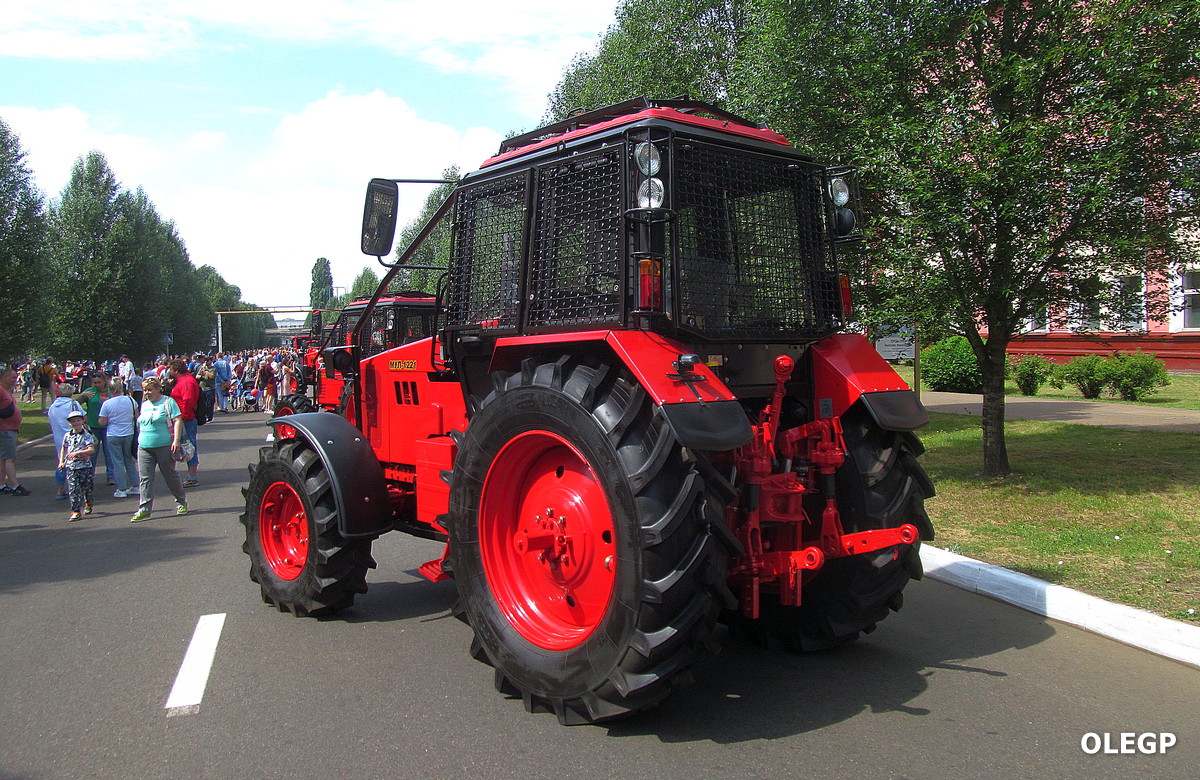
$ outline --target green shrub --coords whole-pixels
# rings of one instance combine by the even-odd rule
[[[921,377],[931,390],[935,391],[969,393],[982,393],[982,375],[975,355],[967,339],[962,336],[952,336],[936,343],[921,351]]]
[[[1124,353],[1116,353],[1106,362],[1103,374],[1107,385],[1124,400],[1131,401],[1141,400],[1157,391],[1157,387],[1166,386],[1170,382],[1163,363],[1153,355],[1138,351],[1132,354]]]
[[[1084,398],[1093,399],[1099,398],[1107,383],[1106,359],[1098,355],[1082,355],[1074,358],[1067,364],[1059,367],[1051,382],[1054,387],[1061,387],[1068,383],[1076,386]]]
[[[1049,380],[1055,371],[1055,365],[1042,356],[1035,354],[1015,356],[1009,357],[1008,366],[1010,374],[1016,383],[1022,395],[1029,396],[1035,396],[1043,384]]]

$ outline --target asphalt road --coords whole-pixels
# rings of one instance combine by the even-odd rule
[[[370,589],[344,617],[327,620],[296,619],[263,605],[242,551],[240,487],[266,433],[263,414],[226,416],[201,429],[202,485],[190,492],[191,515],[175,518],[168,498],[148,524],[128,524],[135,503],[100,493],[96,515],[69,525],[65,505],[52,499],[51,448],[43,445],[20,454],[20,476],[36,494],[26,498],[0,497],[0,779],[9,780],[84,778],[835,778],[1189,778],[1200,764],[1200,671],[932,581],[912,583],[905,608],[858,644],[830,652],[802,656],[748,646],[725,636],[723,653],[698,665],[695,685],[678,690],[658,709],[612,725],[563,728],[550,714],[531,715],[493,689],[491,670],[468,658],[469,628],[448,615],[455,586],[420,580],[415,567],[441,552],[434,543],[396,535],[377,541]],[[167,710],[164,706],[201,615],[226,615],[202,703],[191,709]],[[1164,754],[1084,754],[1084,734],[1172,732],[1178,742]]]

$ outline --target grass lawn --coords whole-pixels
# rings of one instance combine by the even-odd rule
[[[38,400],[31,403],[19,402],[22,414],[22,423],[18,435],[18,444],[33,440],[50,433],[49,421],[42,411]]]
[[[936,485],[937,495],[926,503],[937,534],[933,544],[988,562],[1012,568],[1045,580],[1184,621],[1200,622],[1200,445],[1195,434],[1121,430],[1052,422],[1011,421],[1006,424],[1008,452],[1014,473],[1006,478],[984,480],[977,476],[982,464],[982,444],[978,418],[931,412],[931,424],[919,432],[928,452],[920,459]]]
[[[1200,410],[1200,374],[1171,374],[1169,385],[1162,387],[1142,401],[1136,402],[1123,401],[1116,397],[1105,395],[1091,402],[1131,404],[1162,408],[1176,408],[1194,410]],[[1044,384],[1036,397],[1061,399],[1084,400],[1075,386],[1068,385],[1061,389],[1056,389]],[[913,367],[909,365],[893,365],[895,369],[911,386],[913,379]],[[1006,380],[1006,395],[1021,395],[1014,381]],[[929,389],[923,382],[922,390]]]

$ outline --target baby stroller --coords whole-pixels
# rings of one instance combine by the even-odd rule
[[[258,411],[259,407],[259,402],[261,395],[261,391],[256,388],[252,388],[244,392],[241,397],[241,401],[242,411]]]

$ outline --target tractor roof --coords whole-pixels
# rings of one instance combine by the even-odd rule
[[[641,97],[600,109],[577,114],[569,118],[503,141],[498,154],[482,163],[481,169],[551,146],[579,138],[602,133],[609,130],[645,120],[665,120],[739,135],[764,142],[789,145],[785,137],[760,123],[756,123],[706,103],[685,99],[657,100]]]
[[[435,296],[418,291],[405,291],[397,294],[381,296],[377,302],[376,306],[391,305],[404,305],[431,306],[435,304],[436,300]],[[348,303],[342,310],[355,310],[364,308],[370,303],[370,298],[362,298]]]

